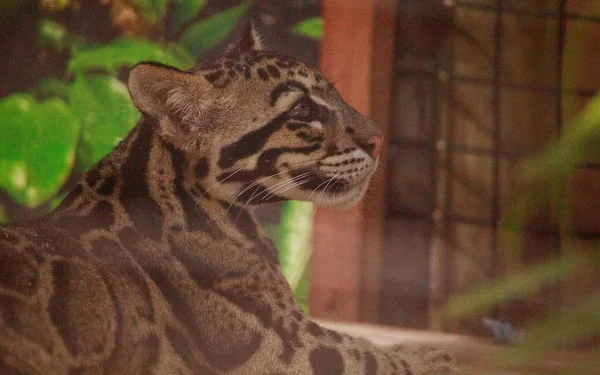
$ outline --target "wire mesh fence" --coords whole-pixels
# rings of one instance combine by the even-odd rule
[[[600,80],[593,73],[594,62],[600,62],[600,55],[590,48],[600,37],[600,6],[592,6],[596,2],[555,0],[521,2],[509,0],[421,1],[399,1],[396,41],[395,98],[389,161],[387,228],[382,286],[381,319],[383,323],[417,327],[447,328],[470,332],[482,330],[479,322],[469,322],[449,328],[436,313],[423,314],[424,308],[432,310],[454,293],[467,291],[506,272],[502,259],[505,252],[501,223],[508,206],[526,182],[519,169],[521,162],[538,153],[558,138],[571,119],[600,86]],[[560,256],[564,246],[552,205],[534,215],[526,227],[524,252],[518,262],[532,263],[549,256]],[[510,309],[510,318],[518,321],[528,319],[552,305],[562,303],[560,290],[543,291],[539,297],[519,302],[518,307]],[[600,172],[600,162],[591,160],[580,167],[592,173]],[[490,311],[490,315],[503,315],[498,311]]]

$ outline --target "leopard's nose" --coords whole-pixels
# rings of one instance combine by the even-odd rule
[[[380,154],[383,143],[383,137],[378,135],[374,135],[369,138],[364,142],[360,142],[358,145],[374,159],[376,159]]]

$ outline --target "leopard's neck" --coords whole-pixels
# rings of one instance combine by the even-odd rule
[[[168,243],[175,238],[193,239],[195,245],[201,244],[206,248],[213,244],[220,248],[226,242],[240,249],[259,246],[272,248],[266,252],[270,261],[276,261],[273,247],[263,233],[249,208],[219,200],[211,196],[209,186],[204,186],[203,180],[208,173],[209,155],[198,155],[191,158],[161,138],[155,131],[156,126],[144,117],[115,150],[91,169],[53,213],[54,220],[67,230],[72,231],[78,236],[119,235],[122,231],[133,229],[141,238],[158,243]]]

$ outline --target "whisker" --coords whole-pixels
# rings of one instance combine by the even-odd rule
[[[271,178],[279,176],[279,175],[287,173],[293,169],[288,169],[279,172],[265,177],[255,181],[239,192],[236,197],[232,200],[231,204],[226,212],[227,212],[233,203],[244,193],[253,187],[261,183],[262,182],[267,180]]]
[[[280,194],[281,190],[285,189],[285,191],[290,190],[286,188],[291,184],[292,185],[296,183],[296,181],[304,178],[311,174],[309,173],[311,172],[307,172],[290,179],[289,179],[285,181],[272,186],[272,187],[267,188],[267,191],[265,195],[262,200],[264,200],[268,199],[276,194]],[[305,180],[305,182],[309,181],[310,179],[311,178]],[[270,192],[268,191],[271,190]]]
[[[230,174],[226,177],[216,182],[209,188],[204,191],[198,198],[201,198],[205,196],[210,191],[215,188],[219,186],[219,184],[220,184],[233,176],[241,170],[242,170],[242,167],[239,168]]]
[[[369,200],[365,194],[362,201],[366,212],[372,213],[374,212],[374,208],[372,206],[372,202],[370,202],[370,198]]]
[[[275,193],[274,191],[283,186],[286,186],[291,183],[294,183],[295,180],[300,179],[304,177],[310,173],[311,172],[306,172],[302,174],[291,178],[286,179],[275,184],[269,187],[265,187],[267,188],[256,195],[256,196],[252,195],[248,201],[246,202],[247,204],[252,200],[259,197],[264,194],[266,196],[261,200],[264,200],[270,196],[274,195]]]
[[[277,194],[281,194],[285,192],[294,188],[296,188],[311,180],[310,178],[307,178],[305,179],[295,183],[288,187],[282,190],[277,192]]]
[[[277,190],[277,188],[290,182],[298,179],[301,179],[309,175],[310,175],[311,172],[304,172],[304,173],[280,182],[274,185],[267,188],[268,189],[273,190],[271,191]]]
[[[330,180],[326,180],[320,184],[314,189],[313,190],[310,194],[307,199],[309,199],[310,201],[311,196],[323,185],[327,183]]]
[[[332,181],[334,183],[329,186],[329,183],[325,188],[326,194],[330,194],[327,192],[328,188],[331,188],[333,191],[333,188],[339,184],[341,182],[336,178],[341,175],[341,173],[340,173],[336,175]]]
[[[321,192],[317,198],[317,203],[318,205],[321,198],[325,198],[325,192],[326,192],[328,188],[330,183],[342,173],[339,173],[329,179],[327,184],[323,190]]]
[[[299,165],[308,164],[321,159],[316,157],[315,159],[311,159],[293,163],[289,164],[287,168],[283,170],[260,179],[250,184],[240,191],[234,198],[230,203],[230,204],[225,212],[226,215],[228,213],[232,206],[237,200],[240,196],[250,189],[256,186],[262,182],[267,180],[289,172],[293,170],[293,168],[288,168],[292,165]],[[255,194],[252,194],[251,196],[251,197]]]

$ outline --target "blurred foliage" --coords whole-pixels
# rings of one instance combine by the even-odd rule
[[[208,0],[91,0],[110,6],[110,16],[101,27],[108,31],[117,30],[118,34],[107,43],[88,40],[63,22],[68,12],[78,12],[81,4],[67,0],[42,0],[39,4],[37,31],[37,46],[42,54],[54,53],[66,57],[60,74],[43,77],[28,93],[15,93],[0,100],[0,187],[13,206],[36,209],[36,214],[42,214],[55,208],[66,195],[65,183],[70,177],[76,180],[114,147],[137,122],[139,114],[131,102],[124,79],[124,68],[129,68],[141,61],[151,60],[183,69],[191,68],[204,53],[222,43],[248,13],[252,0],[241,1],[238,5],[214,14],[202,14]],[[284,264],[284,270],[305,309],[308,297],[307,270],[312,222],[312,204],[291,202],[284,207],[283,226],[269,229],[272,235],[282,247],[281,254]],[[19,13],[29,2],[11,0],[0,2],[0,10],[4,22],[19,22]],[[321,19],[313,18],[299,24],[289,31],[319,39],[322,30]],[[11,215],[0,206],[0,222],[10,221]]]
[[[600,156],[600,94],[592,99],[565,132],[559,142],[541,155],[525,163],[521,169],[530,182],[511,206],[502,223],[506,251],[504,262],[511,271],[503,277],[468,294],[453,297],[447,305],[447,313],[451,320],[480,314],[508,302],[550,289],[558,290],[572,282],[584,280],[597,280],[600,268],[600,241],[587,240],[587,246],[577,246],[575,241],[569,241],[559,257],[551,256],[544,262],[526,267],[517,265],[524,245],[523,236],[529,219],[551,202],[556,214],[555,221],[564,242],[577,237],[570,215],[570,197],[567,193],[570,177],[580,166],[592,158]],[[578,288],[577,304],[563,307],[556,301],[542,319],[524,327],[524,341],[497,359],[500,365],[533,363],[557,349],[575,345],[600,336],[600,288]],[[600,360],[599,351],[589,353],[589,358],[578,365],[572,374],[588,374],[597,373]]]
[[[289,283],[304,311],[308,312],[308,269],[311,252],[313,228],[314,204],[310,202],[288,201],[284,203],[282,216],[276,243],[280,253],[280,259],[283,273]]]
[[[156,23],[162,19],[166,12],[167,8],[168,0],[132,0],[133,4],[137,6],[138,9],[140,9],[145,18],[151,23]]]
[[[195,58],[199,57],[207,50],[214,47],[230,33],[235,25],[248,10],[250,3],[249,1],[245,1],[238,6],[216,14],[208,18],[198,22],[188,28],[183,34],[181,38],[181,42],[189,53]]]
[[[58,50],[62,50],[67,47],[68,41],[67,39],[68,33],[67,29],[61,24],[48,19],[44,19],[40,21],[39,30],[39,42],[41,47],[53,48]]]
[[[189,56],[181,55],[177,55],[171,50],[167,44],[160,44],[142,39],[123,38],[115,40],[109,44],[101,47],[80,49],[73,52],[68,64],[68,71],[76,74],[80,74],[90,70],[103,70],[109,73],[115,73],[119,68],[126,67],[130,67],[141,61],[153,61],[176,67],[182,69],[189,67],[193,64],[193,60]]]
[[[292,32],[301,35],[314,39],[318,40],[322,38],[323,33],[324,23],[322,17],[312,17],[314,18],[309,18],[299,23],[292,28]]]
[[[193,19],[194,15],[198,14],[202,10],[206,4],[206,0],[173,0],[174,9],[172,19],[173,24],[176,28],[180,28],[187,22]]]
[[[106,29],[118,27],[121,35],[102,45],[97,45],[72,32],[60,22],[62,12],[70,10],[71,2],[66,0],[46,0],[41,2],[38,29],[38,45],[43,50],[67,53],[63,76],[43,77],[29,93],[19,93],[0,99],[0,108],[2,112],[0,135],[6,140],[0,147],[0,186],[16,204],[37,207],[50,201],[60,190],[69,175],[81,175],[114,147],[135,124],[138,114],[130,101],[126,86],[121,80],[123,69],[145,60],[155,61],[187,70],[207,51],[226,39],[247,13],[252,2],[247,0],[238,5],[212,15],[202,16],[201,12],[207,4],[207,0],[110,0],[112,24],[107,24]],[[17,1],[0,2],[0,11],[18,17],[19,7],[24,4]],[[122,22],[127,16],[130,21],[150,27],[137,35],[136,26]],[[169,39],[165,30],[178,30],[176,39]],[[40,142],[41,137],[47,137],[48,142]]]
[[[81,175],[112,149],[136,123],[139,114],[131,102],[126,85],[119,78],[120,69],[130,67],[141,61],[152,60],[184,69],[190,68],[201,53],[225,39],[248,9],[250,2],[198,20],[189,25],[181,40],[167,40],[159,33],[169,21],[181,27],[183,22],[193,20],[202,9],[204,2],[196,0],[173,0],[175,10],[171,20],[167,20],[167,11],[170,0],[131,0],[129,4],[139,11],[138,22],[151,24],[156,29],[154,41],[131,35],[119,36],[105,45],[95,45],[70,32],[58,19],[69,3],[65,1],[46,1],[39,4],[42,8],[52,11],[38,21],[38,43],[42,50],[68,51],[64,77],[49,77],[42,79],[30,94],[13,94],[0,100],[0,135],[4,141],[0,147],[0,186],[17,204],[35,208],[51,201],[71,174]],[[130,11],[121,1],[113,1],[113,21]],[[8,2],[1,10],[12,9],[15,2]],[[46,99],[40,102],[34,96]],[[115,25],[106,24],[107,30]],[[195,46],[191,37],[197,38]]]
[[[41,3],[43,7],[54,11],[59,11],[65,9],[71,2],[71,0],[42,0]]]
[[[81,169],[87,170],[108,153],[119,143],[127,132],[132,129],[139,117],[139,113],[130,100],[128,90],[125,84],[111,76],[95,74],[77,75],[71,86],[69,94],[69,102],[81,125],[81,134],[79,146],[77,151],[78,165]]]
[[[18,204],[35,207],[53,197],[66,180],[74,163],[76,147],[80,131],[80,124],[72,108],[60,98],[54,98],[39,102],[29,94],[14,94],[0,101],[0,140],[0,187],[10,194]]]

